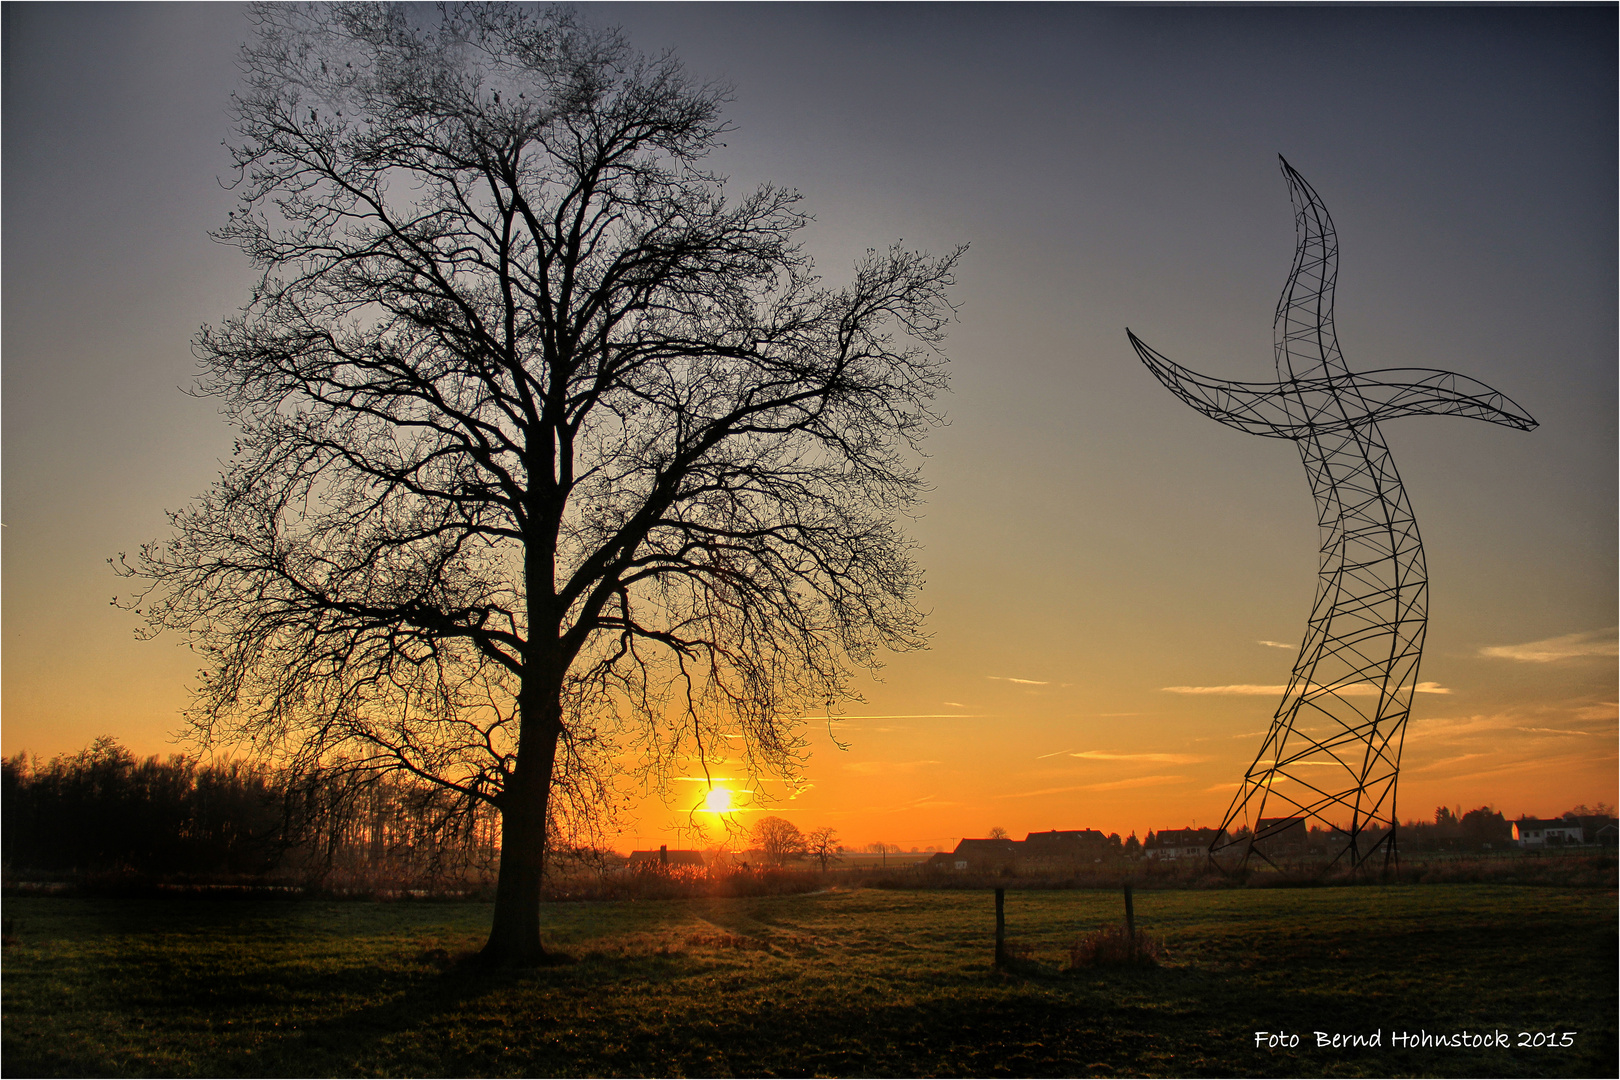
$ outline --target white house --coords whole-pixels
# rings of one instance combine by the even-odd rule
[[[1214,828],[1190,828],[1178,830],[1162,830],[1156,834],[1154,846],[1144,847],[1143,853],[1147,858],[1157,860],[1194,859],[1207,859],[1209,846],[1224,832]]]
[[[1561,819],[1546,820],[1531,818],[1522,818],[1512,823],[1514,841],[1521,847],[1542,847],[1584,843],[1584,832],[1580,823]]]

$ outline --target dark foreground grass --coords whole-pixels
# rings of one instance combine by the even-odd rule
[[[1331,1075],[1616,1076],[1616,895],[1611,891],[1484,885],[1421,886],[1137,893],[1138,927],[1165,939],[1169,960],[1157,968],[1061,970],[1074,939],[1120,918],[1117,892],[1008,891],[1008,934],[1028,958],[1006,975],[990,969],[993,902],[989,893],[853,890],[794,896],[547,906],[548,939],[577,962],[524,973],[490,973],[444,961],[480,945],[490,912],[483,904],[8,898],[3,908],[17,941],[4,949],[2,1065],[5,1075]],[[1395,1033],[1449,1034],[1505,1032],[1508,1048],[1402,1049]],[[1380,1037],[1377,1048],[1317,1048],[1315,1032]],[[1517,1047],[1521,1033],[1574,1033],[1569,1047]],[[1298,1047],[1255,1048],[1256,1030],[1298,1035]]]

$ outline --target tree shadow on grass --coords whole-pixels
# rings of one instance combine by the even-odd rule
[[[515,973],[456,966],[425,977],[392,1001],[345,1013],[286,1048],[288,1063],[319,1071],[475,1075],[1072,1075],[1101,1072],[1199,1072],[1179,1054],[1184,1032],[1166,1031],[1163,1001],[1206,996],[1198,973],[1171,970],[1131,971],[1121,980],[1077,979],[1048,966],[1027,963],[1014,972],[972,967],[923,1000],[881,989],[833,998],[786,983],[778,992],[751,992],[705,1000],[685,996],[684,980],[706,970],[707,957],[676,954],[586,954],[574,966]]]

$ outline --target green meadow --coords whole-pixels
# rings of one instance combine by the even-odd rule
[[[1259,1075],[1616,1076],[1616,893],[1600,889],[1461,884],[1137,892],[1138,927],[1163,939],[1168,958],[1160,967],[1066,970],[1072,941],[1122,918],[1121,894],[1108,890],[1007,890],[1007,933],[1021,959],[1006,973],[991,966],[995,903],[989,891],[907,891],[858,888],[785,896],[547,905],[547,940],[573,962],[526,972],[488,972],[461,961],[488,929],[489,906],[477,903],[7,897],[3,908],[13,936],[3,961],[3,1066],[5,1075]],[[1507,1047],[1403,1047],[1395,1035],[1503,1034]],[[1318,1047],[1316,1033],[1379,1039],[1377,1046]],[[1255,1046],[1260,1031],[1298,1036],[1298,1045]]]

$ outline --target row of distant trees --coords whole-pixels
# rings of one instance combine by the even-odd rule
[[[7,871],[70,875],[133,874],[163,877],[285,877],[328,886],[483,879],[492,875],[498,854],[498,822],[485,807],[450,798],[444,789],[371,768],[334,768],[316,777],[238,760],[212,764],[184,755],[140,758],[105,736],[82,751],[43,762],[20,754],[3,761],[3,804],[0,808],[0,842]]]
[[[362,768],[335,768],[314,776],[242,761],[210,763],[185,755],[139,758],[110,737],[101,737],[83,751],[44,762],[22,753],[3,761],[0,850],[8,875],[27,873],[77,877],[132,874],[157,878],[272,878],[333,887],[424,886],[492,882],[499,859],[499,820],[484,804],[452,799],[444,788],[397,773]],[[846,850],[832,826],[803,830],[782,817],[766,816],[748,832],[751,849],[736,858],[770,867],[813,865],[825,870],[844,859]],[[623,866],[624,858],[604,849],[570,843],[554,834],[550,867],[558,874]],[[867,850],[900,851],[896,845],[875,844]]]

